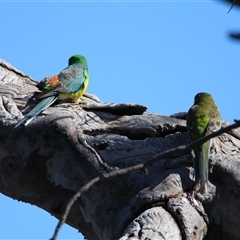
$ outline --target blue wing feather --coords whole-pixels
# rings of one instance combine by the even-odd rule
[[[58,79],[59,83],[50,90],[42,93],[36,98],[40,99],[51,96],[57,95],[60,93],[64,93],[77,92],[81,90],[84,86],[84,82],[88,73],[88,69],[86,65],[84,64],[78,63],[69,66],[63,70],[58,74]]]
[[[61,86],[60,90],[57,86],[59,92],[67,93],[70,92],[76,92],[80,90],[83,86],[85,79],[86,74],[85,71],[87,70],[87,66],[83,64],[73,64],[75,65],[71,65],[65,69],[60,73],[59,72],[58,78]]]

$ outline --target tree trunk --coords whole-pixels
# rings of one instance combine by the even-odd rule
[[[85,94],[78,104],[68,103],[57,103],[46,110],[27,126],[22,126],[12,131],[13,126],[22,116],[21,112],[27,102],[30,107],[37,103],[32,97],[42,86],[4,61],[0,59],[0,111],[1,115],[0,128],[0,192],[12,198],[33,204],[49,212],[57,218],[61,217],[69,200],[79,188],[101,174],[132,166],[139,163],[145,163],[157,154],[166,150],[190,143],[189,136],[186,129],[185,113],[170,116],[163,116],[158,114],[146,113],[146,107],[135,104],[114,104],[104,103],[92,94]],[[124,239],[214,239],[231,240],[240,239],[240,169],[239,155],[240,143],[240,133],[237,129],[214,139],[214,145],[211,150],[210,167],[209,193],[207,197],[192,194],[194,182],[192,162],[190,154],[173,155],[158,161],[148,167],[147,172],[139,170],[132,171],[126,174],[104,179],[94,185],[79,198],[73,206],[67,219],[67,223],[77,229],[89,240]]]

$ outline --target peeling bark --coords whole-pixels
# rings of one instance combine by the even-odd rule
[[[79,188],[94,178],[104,173],[146,162],[160,152],[191,142],[186,129],[185,113],[181,113],[170,116],[148,113],[145,106],[134,104],[119,104],[103,103],[95,96],[91,94],[85,94],[77,104],[67,103],[57,103],[53,106],[48,108],[26,127],[22,126],[15,130],[11,130],[14,125],[22,116],[22,112],[27,112],[29,108],[24,108],[26,104],[31,107],[36,103],[32,96],[41,89],[41,85],[3,60],[0,60],[0,167],[0,191],[9,197],[33,204],[49,212],[57,218],[61,217],[69,200]],[[211,150],[209,191],[209,195],[205,197],[192,194],[194,184],[192,163],[190,154],[174,155],[168,158],[163,158],[148,168],[147,174],[143,171],[132,171],[127,174],[105,179],[97,183],[81,196],[73,206],[67,219],[67,223],[80,231],[88,240],[103,239],[175,239],[240,239],[240,230],[239,226],[240,216],[240,164],[239,160],[240,142],[240,131],[236,129],[215,139]]]

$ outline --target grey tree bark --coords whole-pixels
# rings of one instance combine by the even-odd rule
[[[185,113],[168,116],[146,112],[146,107],[135,104],[118,104],[104,103],[92,94],[85,94],[79,103],[58,103],[46,110],[26,127],[22,126],[16,130],[12,130],[14,125],[22,116],[21,111],[28,101],[29,107],[37,103],[30,97],[39,91],[41,85],[3,60],[1,59],[0,68],[0,191],[9,197],[33,204],[49,212],[57,218],[61,217],[69,200],[77,190],[92,179],[104,173],[146,162],[160,152],[186,144],[190,141],[186,128]],[[119,239],[123,240],[138,239],[212,239],[233,240],[240,239],[240,161],[239,157],[240,145],[240,130],[234,130],[214,139],[214,145],[211,151],[210,168],[209,195],[205,197],[192,194],[194,181],[192,163],[190,154],[176,154],[168,158],[163,158],[152,165],[145,171],[132,171],[127,174],[101,180],[81,196],[73,206],[67,219],[67,223],[80,231],[87,239],[94,240]],[[223,120],[224,125],[228,124]]]

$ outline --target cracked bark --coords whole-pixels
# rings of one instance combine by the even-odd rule
[[[27,102],[29,106],[36,104],[31,97],[42,86],[1,59],[0,64],[0,112],[1,116],[0,125],[0,191],[9,197],[33,204],[49,212],[57,218],[61,217],[69,200],[78,189],[92,179],[104,173],[146,162],[158,153],[168,149],[189,143],[190,141],[186,128],[185,113],[181,113],[170,116],[165,116],[146,112],[146,107],[135,104],[117,104],[103,103],[95,96],[91,94],[85,94],[78,104],[58,103],[46,110],[27,127],[23,126],[13,131],[11,129],[21,116]],[[175,155],[158,161],[148,168],[148,174],[142,171],[134,171],[122,176],[118,176],[100,181],[83,194],[73,206],[67,219],[67,223],[80,231],[89,240],[101,239],[175,239],[240,239],[240,230],[239,226],[240,214],[240,202],[239,198],[240,190],[240,164],[239,160],[240,134],[239,130],[234,130],[214,139],[210,163],[211,168],[209,186],[209,195],[206,199],[199,196],[194,197],[191,193],[193,188],[193,170],[190,154]]]

